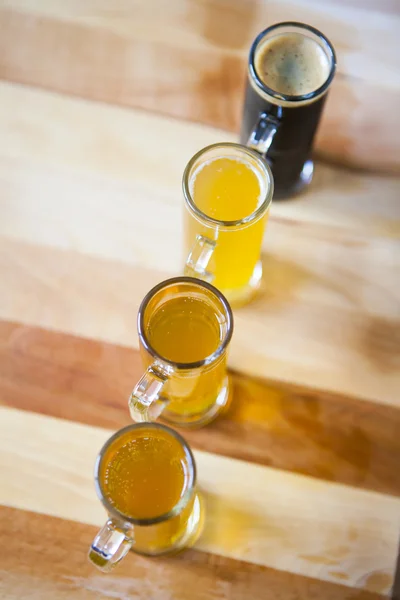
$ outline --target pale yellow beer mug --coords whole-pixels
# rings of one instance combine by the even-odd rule
[[[138,422],[154,421],[162,413],[163,419],[180,426],[201,426],[214,419],[227,403],[230,397],[230,385],[227,370],[227,351],[233,330],[233,315],[228,302],[221,292],[211,285],[197,279],[183,276],[167,280],[154,287],[143,299],[138,314],[138,330],[141,356],[146,370],[130,396],[129,406],[132,419]]]
[[[194,543],[200,533],[203,520],[200,500],[196,492],[196,469],[193,454],[184,439],[170,428],[157,423],[133,424],[115,433],[105,444],[98,455],[95,466],[95,483],[97,495],[108,513],[108,520],[95,538],[89,550],[89,560],[104,573],[110,571],[131,549],[137,553],[154,556],[179,550]]]
[[[242,304],[249,300],[260,285],[262,274],[262,264],[260,259],[262,242],[273,194],[273,180],[270,168],[259,154],[241,145],[232,143],[219,143],[204,148],[189,161],[183,176],[183,191],[185,203],[185,246],[186,254],[185,275],[196,277],[211,283],[221,290],[233,306]]]

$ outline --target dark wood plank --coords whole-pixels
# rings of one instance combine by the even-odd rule
[[[287,573],[251,564],[193,550],[168,558],[148,559],[132,554],[127,557],[112,574],[103,575],[90,565],[86,557],[89,545],[96,532],[94,527],[47,516],[6,507],[0,507],[0,543],[4,551],[2,555],[2,576],[0,580],[0,596],[9,600],[28,598],[32,600],[95,600],[113,598],[124,600],[219,600],[226,598],[233,600],[350,600],[377,600],[383,597],[377,594]]]
[[[233,373],[234,389],[234,400],[225,414],[206,428],[183,433],[195,448],[338,482],[400,496],[400,435],[400,411],[393,407],[308,390],[301,390],[267,382],[252,380]],[[0,322],[0,402],[5,405],[108,428],[118,428],[130,423],[126,400],[133,385],[142,373],[139,353],[132,349],[14,323]]]
[[[36,3],[0,8],[0,77],[6,80],[40,87],[85,98],[148,110],[233,131],[239,130],[245,82],[247,53],[253,38],[267,25],[290,18],[310,23],[326,33],[337,49],[339,74],[333,85],[315,148],[325,158],[339,163],[388,171],[399,171],[399,137],[392,123],[399,101],[399,94],[394,77],[385,76],[387,69],[393,69],[395,49],[390,19],[386,13],[388,0],[382,5],[374,0],[374,7],[386,21],[374,31],[367,11],[336,6],[334,19],[329,4],[285,3],[241,0],[227,2],[180,0],[170,5],[160,2],[157,11],[147,9],[146,3],[124,3],[109,11],[91,2],[81,2],[75,6],[67,3]],[[358,26],[365,26],[371,35],[357,36]],[[371,48],[380,43],[380,53],[373,56]],[[355,52],[360,57],[355,70],[353,57]]]

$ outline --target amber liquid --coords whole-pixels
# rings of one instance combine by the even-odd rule
[[[253,168],[245,162],[234,158],[221,157],[204,164],[192,175],[191,191],[194,202],[201,212],[208,216],[221,221],[236,221],[252,215],[264,199],[264,191],[260,178]],[[214,275],[213,284],[227,295],[228,299],[233,300],[232,293],[245,287],[250,281],[260,256],[262,240],[267,216],[254,222],[245,228],[233,228],[229,230],[218,230],[217,244],[207,269]],[[187,217],[187,246],[190,251],[198,234],[215,240],[215,232],[195,219],[190,213]]]
[[[224,324],[212,303],[195,296],[196,286],[193,286],[193,295],[188,287],[187,294],[168,299],[158,307],[150,317],[146,329],[146,335],[151,346],[160,356],[170,362],[186,365],[200,362],[213,355],[221,345],[224,335]],[[188,423],[202,417],[214,404],[219,393],[227,382],[226,367],[226,355],[224,352],[219,358],[207,365],[194,368],[176,369],[169,379],[162,393],[170,402],[162,414],[167,419]],[[145,363],[149,365],[153,362],[154,358],[141,349]]]
[[[151,319],[147,333],[150,342],[155,351],[168,361],[183,363],[192,363],[203,360],[214,353],[218,349],[220,342],[220,326],[216,315],[211,306],[199,299],[192,297],[180,297],[170,300],[157,310]]]
[[[179,501],[185,490],[186,474],[183,460],[184,454],[179,444],[175,438],[135,432],[133,436],[127,438],[124,442],[109,458],[104,471],[104,491],[107,498],[112,505],[126,516],[137,519],[156,517],[168,513]]]
[[[147,554],[157,554],[168,551],[176,546],[186,533],[196,497],[194,494],[188,497],[186,504],[182,497],[186,496],[191,481],[190,466],[184,448],[178,439],[164,429],[149,426],[128,432],[116,440],[105,453],[100,471],[101,487],[104,495],[110,504],[127,518],[139,519],[151,519],[168,515],[172,510],[172,515],[155,524],[134,525],[134,550]],[[180,501],[184,502],[181,507],[177,506]]]

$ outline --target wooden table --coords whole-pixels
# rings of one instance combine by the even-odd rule
[[[140,599],[145,600],[314,600],[372,600],[400,593],[400,581],[395,582],[400,526],[400,288],[399,128],[392,116],[398,113],[400,84],[398,66],[400,21],[397,2],[370,0],[361,6],[356,0],[316,3],[311,0],[270,2],[175,0],[169,2],[26,0],[0,1],[0,364],[0,532],[1,552],[0,598],[40,600]],[[206,528],[196,547],[174,558],[150,560],[130,555],[113,574],[104,577],[85,560],[88,547],[105,514],[95,495],[91,474],[96,453],[110,432],[129,423],[127,396],[141,372],[135,325],[138,303],[153,284],[180,271],[182,265],[180,176],[189,157],[208,142],[237,139],[246,55],[251,39],[264,25],[287,19],[305,20],[326,32],[338,49],[339,69],[316,146],[320,157],[331,162],[318,163],[311,190],[291,202],[275,203],[264,244],[264,281],[261,295],[251,305],[235,312],[235,331],[230,356],[236,394],[228,413],[207,428],[184,433],[194,449],[207,510]]]

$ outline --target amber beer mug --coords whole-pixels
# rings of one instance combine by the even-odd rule
[[[248,81],[244,105],[241,135],[241,142],[261,154],[270,163],[275,183],[274,199],[285,198],[299,191],[312,180],[313,164],[311,152],[315,135],[322,113],[329,88],[335,74],[336,58],[333,47],[327,38],[318,30],[308,25],[294,22],[282,22],[274,25],[261,32],[255,40],[251,48],[248,63]]]
[[[238,306],[250,300],[259,286],[262,276],[261,247],[273,193],[273,181],[270,168],[258,154],[239,144],[227,143],[219,143],[204,148],[189,161],[183,176],[183,191],[185,203],[185,275],[193,276],[211,283],[221,290],[233,306]]]
[[[201,530],[202,516],[200,500],[196,492],[196,469],[193,455],[188,445],[180,435],[168,427],[157,423],[133,424],[118,431],[105,443],[96,460],[94,477],[97,495],[108,513],[108,520],[95,538],[89,551],[89,559],[96,567],[108,573],[131,549],[137,553],[154,556],[178,550],[194,543]]]
[[[146,370],[130,396],[129,405],[131,416],[137,422],[153,421],[162,413],[163,419],[180,426],[200,426],[215,418],[229,400],[230,388],[226,365],[227,359],[227,349],[233,332],[233,315],[228,302],[221,292],[209,284],[190,277],[176,277],[160,283],[147,294],[140,305],[138,316],[138,330],[141,356]]]

